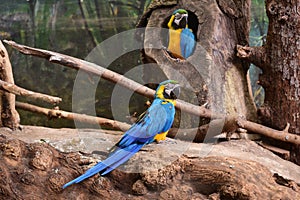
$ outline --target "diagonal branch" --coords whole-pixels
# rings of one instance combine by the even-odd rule
[[[147,97],[153,99],[154,97],[155,91],[132,80],[127,78],[124,76],[112,71],[95,64],[76,58],[51,51],[34,48],[23,45],[18,44],[13,41],[4,40],[5,43],[11,46],[16,49],[22,53],[27,55],[31,55],[39,57],[46,59],[51,62],[63,65],[78,70],[82,70],[100,76],[105,79],[113,82],[123,86],[124,87],[134,91],[139,94]],[[203,107],[198,106],[179,100],[177,100],[176,108],[188,113],[198,116],[209,118],[221,118],[225,115],[211,113],[211,111]]]
[[[22,53],[27,55],[31,55],[39,57],[46,59],[51,62],[60,64],[78,70],[83,70],[87,72],[95,74],[100,76],[107,80],[111,81],[129,89],[134,91],[139,94],[149,98],[153,98],[155,91],[121,75],[117,73],[92,63],[69,56],[54,52],[30,47],[23,45],[18,44],[13,41],[3,41],[13,47]],[[288,142],[295,144],[300,144],[300,136],[293,134],[291,134],[286,131],[281,131],[275,130],[259,124],[242,119],[232,116],[226,116],[222,114],[214,113],[207,109],[203,107],[194,105],[181,100],[177,100],[176,108],[193,115],[214,119],[215,118],[225,118],[225,123],[223,131],[227,131],[227,126],[229,131],[233,131],[237,128],[240,127],[250,131],[264,135],[268,137],[283,141]],[[54,116],[61,115],[61,117],[67,118],[68,115],[70,118],[74,118],[77,114],[71,114],[64,111],[58,111],[54,112]],[[126,125],[123,130],[127,130],[129,125]],[[49,109],[48,109],[46,113],[49,114],[49,111],[54,111]],[[100,122],[105,124],[107,119]],[[112,120],[112,127],[116,121]],[[92,119],[87,121],[93,122]],[[18,102],[19,108],[21,106]],[[24,107],[24,103],[22,106]]]

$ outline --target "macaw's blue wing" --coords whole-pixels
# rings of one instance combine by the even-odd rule
[[[156,103],[156,99],[151,106],[147,111],[143,117],[136,123],[125,133],[121,139],[115,146],[112,150],[107,159],[103,161],[98,163],[82,175],[71,181],[63,186],[64,189],[74,183],[78,183],[100,172],[101,175],[105,175],[127,161],[146,144],[153,142],[155,135],[167,131],[171,127],[174,118],[174,114],[172,110],[167,109],[161,104]]]
[[[182,30],[181,35],[180,42],[181,54],[185,59],[192,55],[193,52],[195,47],[196,42],[195,41],[195,37],[191,29],[186,28]]]
[[[155,135],[166,131],[170,128],[173,122],[174,117],[174,113],[169,108],[165,109],[165,105],[161,104],[161,100],[155,100],[152,104],[151,106],[146,112],[143,117],[136,122],[123,136],[119,142],[117,144],[118,147],[123,148],[133,143],[139,142],[140,143],[145,143],[147,144],[153,142]]]

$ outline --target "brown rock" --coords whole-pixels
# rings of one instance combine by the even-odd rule
[[[42,144],[33,144],[32,146],[31,144],[30,150],[33,155],[33,157],[30,163],[31,165],[37,169],[44,170],[51,168],[53,157],[52,151],[49,149],[44,147],[46,146]]]
[[[148,191],[147,188],[141,180],[136,181],[133,185],[132,188],[133,193],[137,195],[143,195],[147,194]]]
[[[120,167],[107,176],[103,177],[96,175],[78,184],[73,185],[63,190],[62,185],[80,175],[98,161],[89,154],[81,154],[76,152],[68,153],[63,153],[46,143],[26,143],[15,138],[23,138],[27,141],[37,141],[39,135],[34,133],[44,131],[43,137],[47,138],[46,132],[50,132],[49,138],[54,138],[50,143],[70,149],[73,147],[67,147],[68,138],[77,139],[72,129],[49,129],[34,127],[24,127],[22,132],[7,133],[0,128],[0,134],[4,134],[0,138],[0,199],[128,199],[133,200],[150,199],[213,199],[300,199],[299,180],[298,172],[300,167],[283,160],[250,141],[242,140],[225,142],[213,145],[205,144],[191,144],[177,140],[176,142],[169,143],[151,144],[138,153],[125,165]],[[95,130],[96,138],[104,138],[98,141],[113,143],[120,136],[102,133]],[[107,153],[107,147],[99,142],[97,151]],[[89,136],[92,137],[92,131],[88,130]],[[61,141],[60,145],[54,140]]]

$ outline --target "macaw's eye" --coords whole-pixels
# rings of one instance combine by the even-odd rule
[[[181,14],[177,13],[175,15],[175,19],[177,19],[177,20],[181,18]]]

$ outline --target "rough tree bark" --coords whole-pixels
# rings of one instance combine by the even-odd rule
[[[19,115],[15,108],[15,95],[7,92],[1,91],[0,92],[0,115],[1,113],[0,122],[0,126],[3,127],[8,127],[12,129],[15,129],[19,127]],[[1,41],[0,42],[0,80],[13,84],[14,84],[14,82],[12,70],[11,65],[7,51]]]
[[[208,101],[211,109],[220,113],[243,117],[252,120],[256,121],[256,109],[249,94],[246,77],[246,72],[249,66],[236,57],[236,45],[241,44],[248,45],[249,31],[250,0],[236,1],[238,0],[227,1],[215,0],[184,1],[180,0],[158,1],[152,2],[149,9],[140,20],[138,27],[147,27],[143,38],[146,47],[149,43],[160,42],[161,49],[147,48],[143,51],[144,62],[148,63],[151,62],[157,63],[167,77],[173,79],[177,80],[187,87],[187,91],[182,98],[191,102],[191,97],[190,93],[194,93],[196,101],[193,102],[201,105]],[[173,11],[179,8],[186,9],[189,13],[189,26],[194,32],[197,39],[197,46],[192,56],[185,61],[177,61],[171,58],[165,51],[163,47],[167,45],[164,42],[167,35],[167,30],[163,30],[159,33],[152,32],[151,27],[158,27],[167,28],[167,23]],[[156,79],[158,71],[145,67],[145,78],[147,82],[158,82]],[[152,74],[156,74],[154,79]],[[152,75],[147,77],[148,74]]]
[[[269,20],[269,24],[267,38],[265,46],[261,47],[239,47],[239,56],[255,64],[263,70],[263,74],[260,78],[260,84],[265,88],[265,100],[264,105],[259,111],[262,123],[268,126],[278,129],[283,129],[289,122],[289,132],[299,135],[300,131],[300,67],[300,22],[299,1],[295,0],[288,1],[268,0],[266,2],[266,9]],[[293,147],[291,153],[291,160],[292,160],[300,165],[300,146],[296,147]]]

